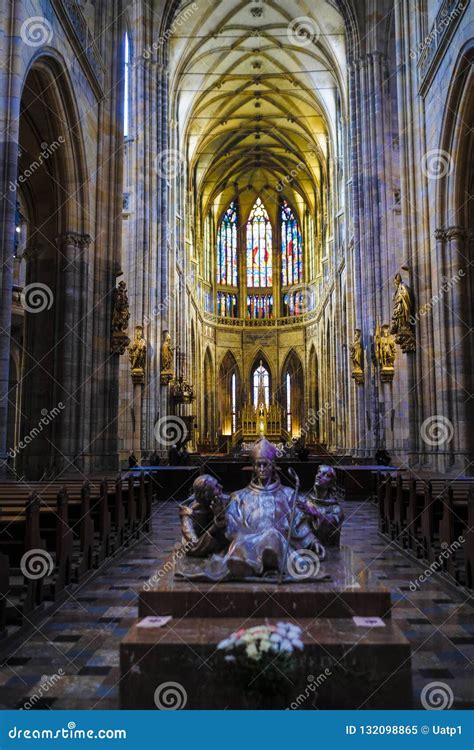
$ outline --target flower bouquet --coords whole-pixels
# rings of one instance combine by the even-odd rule
[[[275,625],[262,625],[239,629],[218,644],[217,648],[223,655],[227,673],[247,691],[267,695],[274,695],[285,693],[292,685],[291,673],[297,671],[299,666],[297,652],[302,652],[304,648],[301,638],[302,630],[299,626],[286,622],[280,622]]]

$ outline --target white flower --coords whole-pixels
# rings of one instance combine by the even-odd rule
[[[246,653],[249,658],[254,660],[258,660],[261,658],[261,654],[259,653],[255,644],[250,644],[246,649]]]

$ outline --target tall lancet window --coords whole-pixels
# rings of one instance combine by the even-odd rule
[[[223,285],[237,287],[238,283],[237,252],[237,227],[238,215],[236,202],[232,201],[229,207],[226,211],[219,226],[217,241],[217,283]]]
[[[124,120],[123,125],[124,133],[124,137],[128,137],[130,133],[130,71],[131,67],[130,48],[130,40],[127,31],[124,36]]]
[[[231,401],[232,423],[232,433],[235,433],[237,430],[237,378],[234,372],[231,377]]]
[[[294,213],[288,204],[286,200],[281,203],[281,231],[282,283],[283,287],[301,283],[303,280],[303,273],[302,240],[299,225]]]
[[[262,362],[260,362],[260,366],[256,367],[253,373],[253,399],[254,407],[256,408],[263,402],[268,409],[270,402],[270,376],[268,371],[264,366]]]
[[[291,377],[289,373],[287,373],[286,378],[286,413],[287,431],[291,434],[292,426],[292,421],[291,398]]]
[[[300,284],[303,280],[303,251],[301,239],[301,234],[297,218],[289,206],[286,200],[281,205],[281,282],[283,286],[290,286],[293,284]]]
[[[270,219],[263,203],[260,198],[257,198],[249,217],[247,225],[247,286],[253,288],[260,288],[271,287],[273,283],[272,237],[272,229]]]

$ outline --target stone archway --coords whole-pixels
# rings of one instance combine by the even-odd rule
[[[34,436],[18,457],[18,465],[30,478],[37,478],[45,472],[68,468],[80,468],[80,456],[87,436],[88,420],[85,415],[88,398],[87,374],[90,370],[90,327],[86,318],[92,290],[92,280],[89,276],[89,210],[86,189],[87,180],[78,114],[66,71],[58,60],[48,55],[35,60],[27,73],[22,90],[19,128],[18,197],[27,215],[27,234],[21,260],[23,266],[21,304],[21,342],[14,339],[20,330],[15,319],[12,331],[12,344],[24,347],[23,367],[20,377],[22,385],[22,414],[19,431],[22,438]]]

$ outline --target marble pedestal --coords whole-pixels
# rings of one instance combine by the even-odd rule
[[[173,620],[162,628],[145,631],[134,625],[121,645],[120,705],[122,709],[158,709],[167,691],[175,695],[180,707],[188,709],[297,709],[301,710],[330,709],[402,709],[411,707],[410,645],[391,621],[386,621],[383,627],[356,627],[351,618],[299,619],[299,624],[303,628],[305,649],[298,659],[297,675],[288,679],[282,674],[281,685],[276,694],[268,695],[260,677],[250,684],[237,684],[216,649],[218,642],[243,625],[243,618],[191,618]],[[263,623],[261,617],[245,620],[245,627]],[[264,618],[267,623],[278,621]]]

